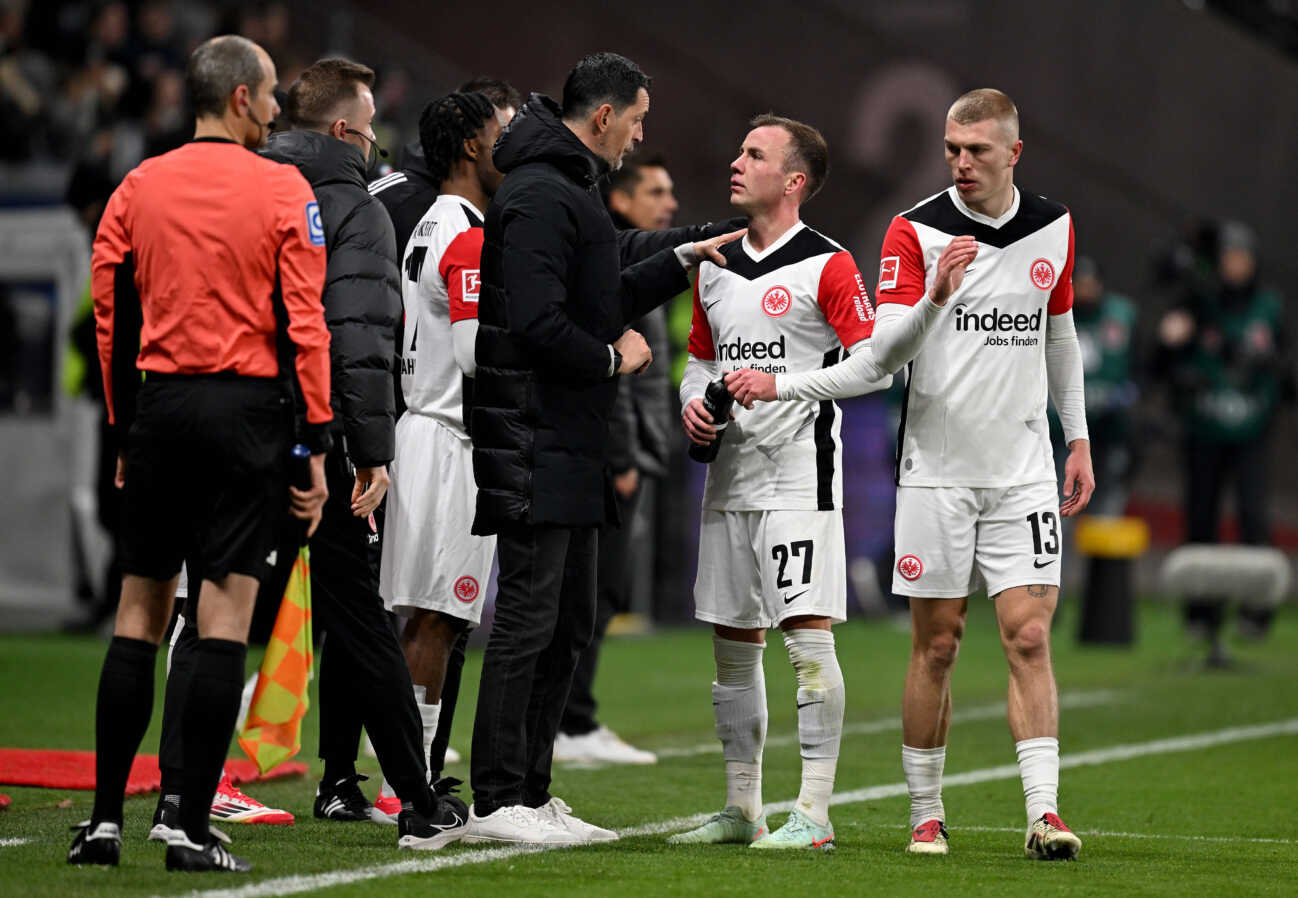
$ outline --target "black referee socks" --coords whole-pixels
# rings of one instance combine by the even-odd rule
[[[189,840],[195,844],[205,845],[209,837],[208,821],[212,799],[219,782],[239,709],[247,648],[243,643],[219,639],[200,639],[194,649],[194,665],[190,690],[185,702],[182,723],[184,774],[179,821]]]
[[[103,822],[122,824],[124,792],[133,759],[149,723],[153,707],[154,674],[157,646],[147,641],[115,636],[110,642],[101,672],[96,709],[96,792],[91,824]]]

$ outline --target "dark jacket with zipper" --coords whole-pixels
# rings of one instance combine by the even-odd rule
[[[358,149],[328,135],[307,131],[289,131],[272,134],[262,154],[276,161],[295,165],[311,186],[319,204],[326,245],[327,269],[322,301],[330,334],[331,390],[335,434],[344,435],[348,458],[357,467],[370,467],[391,462],[395,453],[393,367],[396,354],[395,334],[402,312],[394,227],[383,205],[367,192],[366,159]]]
[[[596,187],[609,165],[586,148],[561,120],[557,103],[534,93],[501,135],[494,150],[495,166],[507,175],[486,213],[476,351],[477,371],[472,419],[473,463],[478,492],[474,534],[491,534],[510,524],[594,526],[617,517],[606,459],[609,420],[617,395],[617,375],[609,376],[610,348],[628,323],[687,288],[686,273],[673,252],[674,246],[725,232],[725,225],[650,231],[616,231]]]

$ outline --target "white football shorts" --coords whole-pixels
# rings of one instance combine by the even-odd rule
[[[405,413],[396,424],[396,457],[391,467],[380,572],[380,590],[386,609],[407,617],[418,609],[437,611],[479,625],[496,544],[495,536],[481,537],[469,533],[475,515],[476,487],[472,470],[471,445],[429,416]]]
[[[1002,488],[930,487],[898,486],[895,522],[895,562],[892,591],[900,595],[937,598],[964,598],[985,585],[991,597],[1011,587],[1034,585],[1060,585],[1062,531],[1056,483],[1048,481]]]
[[[701,520],[698,571],[694,591],[697,620],[743,629],[771,628],[790,617],[810,615],[842,622],[846,616],[846,570],[842,510],[718,511],[703,509]]]

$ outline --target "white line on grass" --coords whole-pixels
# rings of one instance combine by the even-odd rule
[[[1059,695],[1060,709],[1072,709],[1110,705],[1118,700],[1119,693],[1111,690],[1066,692]],[[843,737],[901,730],[902,722],[900,716],[895,716],[857,723],[844,724]],[[1002,718],[1006,713],[1006,702],[1001,702],[975,706],[953,713],[953,722],[970,722]],[[721,754],[720,741],[714,740],[708,743],[681,747],[667,747],[654,750],[659,758],[688,757],[709,754]],[[796,735],[769,736],[765,743],[766,748],[791,746],[799,744]],[[566,766],[596,766],[575,764]]]
[[[1150,840],[1178,840],[1215,843],[1298,844],[1298,840],[1291,839],[1235,836],[1213,836],[1161,833],[1143,833],[1078,829],[1073,831],[1080,836],[1090,836],[1100,838],[1120,838]],[[1026,831],[1024,827],[1004,827],[959,825],[952,828],[959,832],[1020,833]],[[879,824],[853,822],[845,825],[853,827],[874,827]],[[909,824],[897,824],[896,829],[909,830]]]
[[[28,838],[7,838],[3,839],[0,839],[0,847],[13,847],[23,845],[28,843],[32,840]]]
[[[274,878],[230,889],[196,890],[184,894],[193,898],[256,898],[295,894],[357,882],[407,874],[435,872],[444,869],[496,861],[547,850],[539,846],[528,845],[480,849],[363,868]],[[1197,750],[1221,745],[1298,733],[1298,717],[1265,724],[1237,727],[1146,742],[1125,744],[1062,756],[1061,768],[1091,766],[1157,755]],[[851,790],[833,795],[829,804],[841,805],[903,796],[907,794],[906,784],[902,782]],[[1016,763],[944,776],[944,786],[968,785],[1018,777],[1019,771]],[[620,830],[624,837],[660,834],[699,825],[712,815],[704,813],[645,824]],[[792,800],[765,805],[768,813],[788,812],[793,806]],[[1147,836],[1132,834],[1110,834],[1138,838]]]

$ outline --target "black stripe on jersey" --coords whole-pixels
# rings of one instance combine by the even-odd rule
[[[904,213],[902,217],[912,222],[923,224],[949,235],[971,235],[982,244],[998,248],[1004,248],[1035,233],[1067,213],[1066,207],[1040,196],[1020,191],[1020,206],[1014,217],[998,229],[972,219],[956,207],[948,192],[944,191],[918,206]]]
[[[484,227],[484,220],[474,207],[465,203],[461,203],[463,209],[471,227]]]
[[[760,261],[753,261],[742,247],[742,240],[735,241],[720,248],[727,263],[725,270],[751,281],[784,267],[795,264],[812,257],[840,252],[840,247],[809,227],[805,227],[780,248]]]
[[[894,475],[896,485],[900,486],[902,457],[904,442],[904,434],[907,418],[908,405],[913,379],[914,360],[907,364],[907,375],[900,412],[900,421],[896,445]]]
[[[826,511],[834,509],[834,465],[836,450],[832,429],[835,418],[835,406],[832,401],[824,400],[819,403],[819,407],[814,426],[814,440],[816,448],[817,492],[818,510]],[[825,354],[822,367],[828,367],[836,363],[840,357],[838,348]]]

